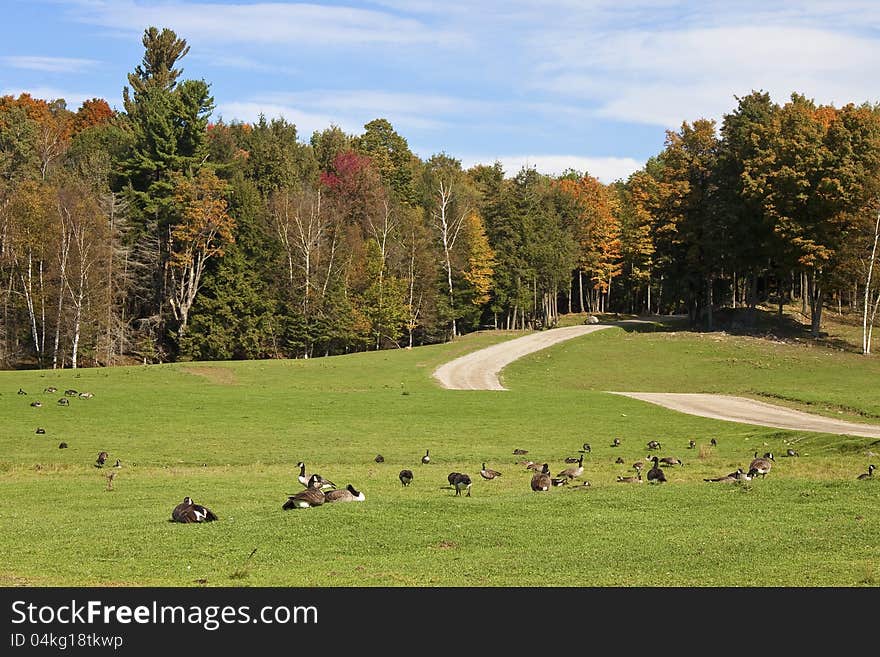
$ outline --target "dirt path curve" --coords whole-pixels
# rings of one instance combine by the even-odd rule
[[[707,394],[612,392],[689,414],[727,421],[787,429],[880,438],[880,426],[849,422],[802,412],[745,398],[727,395]],[[566,340],[581,336],[619,324],[601,324],[597,325],[581,325],[539,332],[494,345],[460,357],[438,367],[433,374],[444,388],[459,390],[506,390],[500,383],[498,375],[505,366],[526,355]]]
[[[838,420],[802,412],[742,397],[714,394],[648,393],[634,392],[613,392],[612,394],[622,395],[659,405],[673,410],[714,419],[794,430],[799,430],[880,438],[880,426],[875,426]]]
[[[507,390],[501,384],[498,376],[501,370],[510,363],[526,355],[566,340],[600,330],[609,328],[613,325],[594,324],[559,328],[526,335],[467,354],[438,367],[433,374],[444,388],[459,390]]]

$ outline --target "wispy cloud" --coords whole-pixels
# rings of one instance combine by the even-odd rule
[[[68,91],[63,90],[51,87],[39,86],[34,86],[30,87],[10,87],[0,89],[0,95],[18,96],[24,93],[30,94],[34,98],[50,101],[64,99],[68,109],[75,110],[79,108],[84,101],[100,96],[96,94]]]
[[[397,16],[386,11],[337,5],[322,5],[306,3],[188,3],[181,1],[144,4],[126,0],[82,0],[74,3],[74,17],[81,21],[117,30],[140,33],[146,25],[170,26],[179,34],[186,35],[190,42],[223,43],[314,45],[325,47],[373,44],[420,44],[451,45],[460,41],[460,36],[450,32],[432,29],[417,19]]]
[[[323,129],[333,124],[353,133],[360,133],[365,123],[377,118],[387,118],[397,130],[435,131],[447,129],[465,117],[475,120],[500,110],[500,103],[433,94],[409,93],[362,90],[311,90],[302,92],[276,92],[260,94],[246,100],[218,104],[218,111],[228,120],[254,121],[262,112],[268,118],[282,115],[286,120],[296,123],[300,133]]]
[[[10,56],[0,56],[0,64],[14,68],[56,73],[77,73],[82,72],[99,64],[97,60],[77,58],[23,55],[12,55]]]
[[[496,161],[500,162],[507,178],[514,176],[523,168],[534,168],[540,173],[557,176],[569,170],[574,170],[581,173],[587,173],[607,184],[625,178],[642,167],[644,163],[631,158],[605,157],[595,157],[575,155],[553,155],[523,155],[473,156],[462,158],[462,167],[469,168],[478,164],[492,165]]]
[[[659,32],[625,32],[609,37],[587,41],[571,38],[548,39],[541,49],[546,55],[542,68],[543,76],[535,85],[557,94],[583,98],[595,103],[597,116],[660,125],[669,128],[701,116],[718,119],[735,105],[734,95],[744,95],[755,89],[763,89],[783,102],[792,91],[803,92],[821,102],[841,104],[877,99],[870,62],[880,62],[880,41],[812,28],[793,28],[766,26],[750,26]]]

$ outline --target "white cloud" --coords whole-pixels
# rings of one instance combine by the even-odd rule
[[[98,61],[90,59],[60,57],[15,55],[16,56],[0,56],[0,63],[13,68],[32,70],[55,73],[78,73],[97,65]]]
[[[467,169],[478,164],[492,165],[496,161],[500,162],[507,177],[515,176],[523,167],[534,168],[540,173],[553,176],[558,176],[570,169],[596,177],[603,183],[607,184],[619,179],[627,180],[628,176],[643,167],[644,163],[631,158],[578,156],[574,155],[503,155],[494,157],[482,156],[472,156],[461,158],[463,168]]]
[[[736,106],[735,96],[742,96],[758,88],[770,92],[776,102],[784,102],[794,90],[823,103],[841,104],[880,99],[873,80],[874,64],[880,60],[880,41],[813,28],[762,26],[748,26],[661,32],[625,32],[589,41],[572,36],[552,39],[542,35],[544,59],[536,85],[553,93],[585,99],[597,104],[597,116],[676,128],[684,121],[702,117],[719,119]]]
[[[40,86],[26,88],[20,87],[0,89],[0,95],[9,95],[17,97],[23,93],[30,94],[32,98],[50,101],[60,99],[64,99],[68,109],[75,111],[81,106],[84,101],[94,98],[100,98],[101,94],[92,94],[77,92],[64,91],[56,88]]]
[[[74,15],[81,21],[123,31],[141,33],[146,25],[169,26],[190,42],[311,45],[325,47],[372,44],[450,44],[460,42],[460,37],[454,34],[430,29],[415,19],[398,17],[386,12],[342,6],[332,6],[304,3],[187,3],[182,1],[142,4],[126,0],[94,0],[78,3]]]
[[[219,103],[214,113],[214,117],[222,117],[227,123],[236,120],[251,123],[256,122],[262,113],[268,121],[274,118],[282,118],[296,126],[299,138],[307,140],[315,130],[319,131],[334,125],[349,133],[360,132],[361,126],[353,124],[350,120],[329,114],[308,112],[300,109],[285,105],[260,102],[244,101],[238,102]]]

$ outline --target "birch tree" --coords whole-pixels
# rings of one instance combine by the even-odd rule
[[[176,181],[174,198],[181,214],[177,224],[169,228],[168,243],[169,258],[166,264],[166,274],[168,282],[168,300],[178,324],[178,337],[185,335],[190,311],[199,291],[206,264],[211,258],[223,255],[225,246],[234,242],[235,221],[227,212],[227,203],[224,197],[225,183],[207,169],[202,169],[195,179],[179,176]]]

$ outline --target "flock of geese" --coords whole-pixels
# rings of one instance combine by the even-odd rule
[[[335,484],[318,473],[307,474],[305,463],[301,461],[296,465],[299,469],[297,480],[305,487],[304,491],[289,495],[287,501],[281,506],[283,510],[311,508],[334,502],[365,502],[365,495],[349,484],[343,489],[337,488]],[[545,492],[554,487],[567,485],[584,474],[584,455],[591,452],[591,446],[585,442],[578,458],[568,457],[564,460],[571,465],[552,475],[548,462],[540,464],[529,460],[516,462],[533,472],[530,481],[531,491]],[[669,481],[663,468],[675,466],[683,467],[684,463],[677,457],[660,457],[655,455],[636,462],[632,466],[637,473],[633,476],[618,476],[615,482],[637,484],[645,483],[660,484]],[[759,476],[763,479],[772,469],[775,459],[771,451],[760,457],[756,451],[746,470],[742,467],[731,473],[717,477],[703,478],[705,482],[722,483],[747,482]],[[172,511],[172,520],[185,523],[214,521],[217,515],[205,507],[194,503],[189,496]],[[447,474],[448,485],[455,490],[455,496],[470,497],[473,483],[470,474],[454,471]],[[480,476],[485,480],[492,480],[502,476],[502,472],[489,468],[484,461],[480,470]],[[409,486],[415,478],[412,469],[402,469],[397,476],[404,487]],[[856,479],[863,480],[872,478],[876,467],[871,463],[867,472],[859,475]],[[430,453],[427,449],[420,463],[426,465],[431,463]],[[650,449],[662,448],[660,441],[651,441],[646,445]],[[516,455],[528,455],[528,450],[517,448],[512,452]],[[647,462],[652,464],[642,479],[642,472]],[[579,488],[591,487],[590,481],[582,481]],[[789,449],[785,456],[798,456],[796,451]],[[611,447],[621,446],[620,440],[616,438]],[[384,463],[384,457],[377,455],[375,462]]]
[[[336,484],[317,473],[307,474],[305,463],[301,461],[297,465],[299,472],[296,479],[306,490],[290,494],[282,506],[283,510],[311,508],[334,502],[364,502],[366,497],[350,483],[344,488],[337,488]],[[566,486],[584,474],[584,455],[593,452],[590,443],[583,443],[579,457],[566,457],[565,462],[570,465],[552,476],[548,461],[540,464],[531,460],[516,461],[516,465],[525,466],[527,471],[532,471],[530,486],[532,491],[545,492],[554,487]],[[675,466],[684,467],[683,460],[673,456],[661,457],[654,455],[631,464],[636,474],[632,476],[616,476],[616,483],[637,484],[647,483],[660,484],[669,481],[663,468]],[[764,479],[776,461],[771,451],[759,456],[757,450],[747,469],[739,467],[736,471],[716,477],[703,478],[704,482],[721,483],[735,483],[748,482],[760,475]],[[173,522],[188,523],[212,522],[219,517],[205,506],[195,503],[189,495],[172,510],[171,518]],[[473,483],[470,474],[454,471],[448,474],[447,481],[458,497],[464,492],[470,498]],[[59,405],[68,406],[68,397],[93,398],[92,393],[68,389],[58,401]],[[484,461],[479,474],[486,481],[502,477],[502,472],[489,468]],[[404,487],[409,486],[415,477],[411,469],[402,469],[397,476]],[[96,458],[95,467],[103,468],[109,457],[108,452],[101,450]],[[866,472],[857,476],[858,481],[872,479],[876,465],[870,464]],[[646,443],[647,450],[662,450],[662,443],[656,439]],[[430,452],[427,448],[419,463],[426,465],[431,463]],[[621,438],[614,438],[609,447],[616,448],[622,445]],[[529,450],[518,448],[513,450],[513,455],[527,455]],[[784,456],[797,458],[798,452],[789,448]],[[52,394],[58,392],[56,387],[46,387],[43,393]],[[384,463],[384,457],[379,453],[373,460],[377,463]],[[652,463],[643,480],[642,472],[647,462]],[[696,441],[689,440],[687,449],[695,449]],[[46,434],[45,428],[37,427],[36,434]],[[37,399],[30,406],[39,407],[43,404]],[[590,481],[581,481],[581,487],[590,487]],[[28,395],[25,391],[19,387],[18,395]],[[61,442],[59,448],[68,448],[67,442]],[[120,459],[116,459],[115,468],[121,467]],[[620,456],[614,463],[626,463]],[[714,447],[718,446],[714,438],[709,443]],[[112,487],[112,475],[110,475],[108,489]]]

